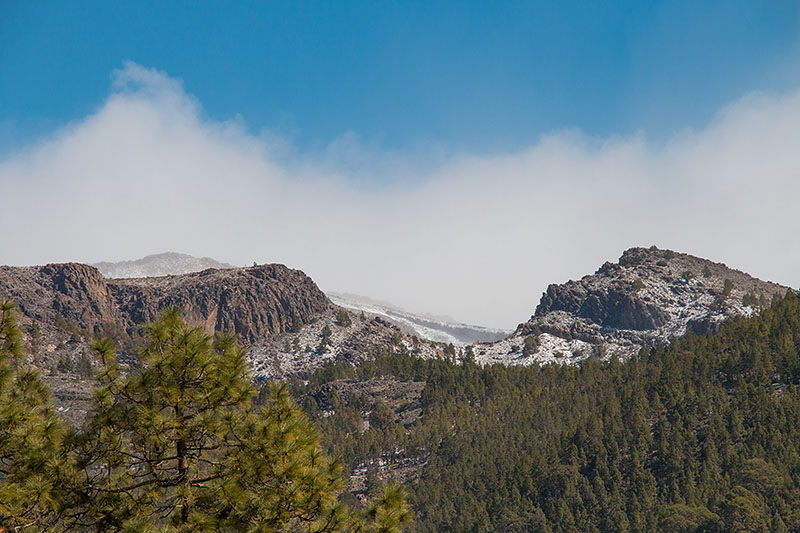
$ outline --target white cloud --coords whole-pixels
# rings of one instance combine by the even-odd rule
[[[606,139],[590,139],[575,131],[555,133],[523,151],[486,156],[455,154],[417,159],[414,154],[387,153],[347,133],[318,154],[301,154],[275,135],[249,135],[239,121],[219,123],[205,118],[199,103],[183,91],[181,81],[129,62],[114,75],[113,92],[99,111],[0,162],[1,227],[0,264],[29,264],[73,260],[88,262],[127,259],[171,249],[236,263],[281,262],[308,272],[324,289],[354,292],[392,301],[409,309],[449,315],[463,321],[509,327],[529,317],[546,285],[586,274],[631,246],[654,244],[707,257],[791,286],[800,285],[800,217],[796,206],[800,188],[800,91],[781,95],[750,95],[722,110],[711,124],[699,131],[684,131],[662,145],[650,144],[643,135]],[[365,183],[364,173],[390,175],[393,180]]]

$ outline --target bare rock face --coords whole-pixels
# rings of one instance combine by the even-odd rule
[[[244,344],[250,344],[262,336],[282,333],[291,329],[294,322],[305,323],[314,315],[327,309],[330,304],[327,298],[310,278],[300,271],[290,269],[282,265],[271,264],[247,268],[218,270],[211,269],[196,273],[165,277],[109,280],[108,285],[128,328],[154,320],[162,308],[176,306],[182,309],[188,321],[204,325],[207,331],[234,331]]]
[[[91,332],[99,331],[103,324],[119,322],[122,317],[116,306],[106,281],[97,269],[87,265],[75,263],[66,263],[34,267],[0,267],[0,297],[13,300],[23,316],[48,324],[54,324],[59,317],[69,321]]]
[[[624,287],[601,288],[583,285],[579,282],[570,282],[563,285],[550,285],[536,310],[536,316],[542,316],[553,311],[563,311],[588,320],[605,328],[640,330],[656,329],[668,323],[668,315],[655,304],[646,302]]]
[[[692,333],[716,332],[727,319],[737,316],[748,316],[770,303],[773,297],[783,295],[789,288],[760,280],[725,265],[689,255],[653,247],[627,249],[616,263],[605,262],[594,274],[561,284],[553,284],[548,287],[530,320],[520,325],[511,337],[493,344],[474,346],[479,361],[518,364],[531,364],[535,362],[577,362],[592,356],[629,355],[642,347]]]
[[[51,325],[62,319],[92,334],[99,334],[109,325],[120,327],[132,334],[142,324],[154,320],[162,309],[173,306],[182,308],[188,321],[203,325],[208,332],[231,331],[238,334],[243,344],[249,344],[261,336],[285,332],[295,324],[307,323],[312,316],[327,309],[331,303],[311,279],[300,271],[273,264],[240,269],[208,270],[202,272],[175,276],[113,280],[106,280],[96,268],[84,264],[68,263],[33,267],[0,267],[0,297],[7,297],[15,301],[23,318]]]

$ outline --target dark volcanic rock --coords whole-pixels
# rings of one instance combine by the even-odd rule
[[[551,284],[542,298],[535,312],[535,316],[543,316],[552,311],[563,311],[588,320],[603,327],[608,328],[639,330],[654,329],[665,325],[668,320],[666,313],[656,305],[645,302],[627,288],[617,286],[606,288],[587,286],[578,281],[572,281],[562,285]]]
[[[592,275],[562,284],[551,284],[543,295],[533,317],[518,330],[527,334],[535,327],[557,336],[577,338],[590,342],[621,340],[635,344],[647,344],[650,339],[666,340],[673,335],[679,336],[688,331],[699,333],[716,331],[728,317],[750,314],[756,307],[745,296],[764,302],[786,291],[786,287],[760,280],[721,264],[684,254],[653,248],[631,248],[623,253],[617,264],[606,262]]]
[[[294,322],[307,323],[313,315],[327,309],[330,303],[311,279],[302,272],[279,265],[265,265],[242,269],[208,270],[199,273],[153,278],[106,280],[96,268],[84,264],[68,263],[33,267],[0,267],[0,296],[15,300],[22,316],[47,324],[54,324],[62,318],[94,334],[100,333],[106,325],[121,326],[131,334],[142,324],[153,320],[163,308],[174,306],[180,307],[190,322],[203,325],[208,332],[233,331],[248,345],[261,336],[286,332]]]
[[[241,269],[211,270],[196,273],[156,278],[109,280],[108,284],[112,294],[127,322],[127,327],[152,321],[164,307],[179,306],[189,321],[203,324],[207,331],[234,331],[247,345],[264,335],[281,333],[290,330],[295,319],[305,324],[315,314],[327,309],[329,302],[313,281],[301,271],[274,264]]]
[[[80,328],[93,332],[99,332],[102,325],[120,322],[122,318],[115,304],[105,279],[96,268],[87,265],[75,263],[66,263],[34,267],[0,267],[0,298],[8,298],[14,301],[23,316],[45,323],[53,324],[60,317],[75,324]]]

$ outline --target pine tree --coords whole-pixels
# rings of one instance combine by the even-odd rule
[[[0,529],[34,531],[51,530],[61,507],[65,488],[69,482],[70,470],[63,446],[64,428],[54,411],[46,388],[40,379],[38,371],[24,365],[24,352],[21,332],[16,320],[11,301],[0,301]]]
[[[412,520],[412,513],[406,501],[403,488],[396,484],[387,484],[379,496],[370,502],[367,509],[367,522],[361,521],[350,523],[350,529],[355,532],[384,533],[400,533],[406,524]]]
[[[177,309],[170,309],[145,329],[148,343],[141,356],[142,369],[126,376],[120,372],[111,341],[100,341],[94,346],[103,364],[95,394],[95,406],[77,452],[84,475],[77,525],[92,526],[98,530],[148,529],[183,531],[338,531],[349,524],[366,523],[370,527],[387,516],[403,516],[404,495],[375,504],[380,511],[372,521],[359,522],[336,500],[342,485],[339,463],[326,457],[319,443],[319,436],[282,386],[273,387],[266,405],[257,408],[253,402],[254,392],[247,374],[244,353],[233,336],[218,335],[213,340],[200,329],[186,325]]]

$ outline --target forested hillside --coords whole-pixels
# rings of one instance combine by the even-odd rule
[[[306,385],[295,384],[295,393],[322,427],[329,450],[342,456],[356,475],[367,469],[372,486],[379,471],[389,472],[392,463],[422,463],[421,473],[406,485],[416,514],[416,531],[622,531],[800,531],[800,297],[789,293],[755,317],[733,319],[716,335],[691,336],[654,349],[644,349],[626,362],[586,360],[580,366],[552,365],[527,367],[455,365],[439,360],[421,360],[398,354],[385,354],[355,369],[342,364],[331,365],[313,375]],[[319,406],[318,393],[324,383],[348,384],[378,379],[423,383],[420,418],[404,427],[400,415],[408,406],[394,405],[354,392],[331,396],[332,405]]]

